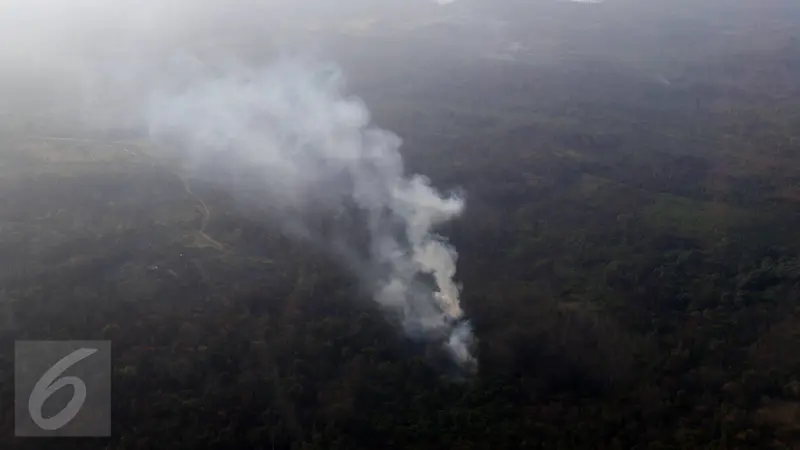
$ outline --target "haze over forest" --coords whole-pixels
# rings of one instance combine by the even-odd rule
[[[794,448],[800,445],[800,258],[800,139],[800,3],[789,0],[340,0],[7,0],[0,8],[0,355],[0,448],[263,448],[267,449]],[[14,342],[21,340],[109,340],[112,345],[112,436],[103,439],[35,440],[14,437]],[[88,406],[78,422],[97,420]],[[65,391],[46,410],[57,412]]]

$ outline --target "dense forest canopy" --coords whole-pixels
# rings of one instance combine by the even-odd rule
[[[291,47],[338,63],[347,79],[346,92],[364,99],[374,123],[401,136],[405,171],[426,175],[441,192],[464,194],[464,214],[434,228],[458,250],[456,280],[461,286],[461,305],[474,333],[475,372],[458,367],[439,343],[404,333],[400,319],[375,303],[363,282],[335,251],[290,234],[266,204],[255,202],[216,179],[198,176],[156,146],[147,127],[119,111],[141,97],[142,82],[117,92],[109,81],[86,102],[77,65],[69,65],[54,42],[38,40],[38,73],[15,59],[33,33],[19,35],[18,48],[0,51],[3,96],[0,123],[0,447],[9,448],[499,449],[504,448],[580,449],[793,448],[800,445],[800,215],[800,136],[800,4],[786,0],[612,1],[594,4],[564,1],[461,0],[445,6],[425,1],[376,3],[352,0],[339,7],[306,3],[280,17],[234,9],[217,22],[197,12],[195,26],[157,35],[202,60],[231,50],[258,65]],[[14,341],[19,340],[95,340],[112,341],[112,437],[100,439],[26,439],[14,437]],[[331,229],[348,231],[347,239],[360,242],[368,231],[346,213],[307,217],[307,226],[321,237]],[[113,60],[99,40],[92,49]]]

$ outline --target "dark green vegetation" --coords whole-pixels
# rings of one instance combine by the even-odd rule
[[[360,292],[353,278],[318,250],[287,240],[268,225],[244,214],[226,194],[147,161],[134,144],[114,142],[115,135],[81,142],[35,139],[44,131],[28,128],[4,142],[3,157],[15,170],[0,167],[0,302],[5,320],[0,351],[0,448],[31,448],[496,449],[509,448],[792,448],[800,443],[800,189],[800,108],[800,43],[787,34],[764,48],[672,65],[666,84],[644,69],[574,60],[538,65],[460,61],[389,91],[363,88],[378,122],[406,137],[405,155],[410,169],[430,175],[439,187],[464,187],[469,195],[466,216],[443,230],[460,250],[459,278],[464,284],[464,303],[479,339],[479,375],[457,383],[436,365],[435,350],[404,339]],[[114,437],[107,440],[13,440],[11,360],[14,339],[111,339],[114,346]]]

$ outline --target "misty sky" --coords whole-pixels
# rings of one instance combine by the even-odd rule
[[[428,60],[438,60],[441,71],[449,61],[471,58],[495,61],[539,63],[571,54],[593,55],[606,59],[619,58],[629,65],[648,60],[672,61],[684,53],[697,59],[725,50],[760,45],[758,30],[800,17],[796,3],[788,0],[747,1],[743,0],[609,0],[596,5],[559,0],[460,0],[443,5],[430,0],[5,0],[0,17],[0,87],[3,100],[0,111],[35,109],[42,103],[60,102],[62,107],[75,101],[54,99],[89,90],[88,98],[105,96],[103,83],[152,76],[164,60],[188,53],[204,59],[235,58],[258,65],[280,53],[310,54],[338,60],[341,53],[360,60],[359,75],[375,72],[369,65],[390,67],[400,62],[416,70],[436,70]]]

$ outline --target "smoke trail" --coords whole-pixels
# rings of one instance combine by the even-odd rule
[[[440,195],[423,175],[406,175],[399,149],[401,141],[395,134],[370,126],[370,113],[359,99],[344,96],[344,81],[338,69],[294,60],[284,60],[259,71],[228,64],[222,71],[194,64],[175,88],[163,88],[151,94],[147,118],[153,139],[178,141],[194,164],[210,166],[219,171],[221,166],[232,167],[236,173],[254,175],[261,198],[283,218],[284,223],[306,235],[315,233],[307,222],[309,214],[334,216],[351,207],[357,210],[369,242],[357,274],[369,285],[375,300],[388,312],[399,318],[408,334],[440,340],[459,364],[470,368],[474,362],[470,349],[472,334],[459,302],[459,288],[455,282],[457,252],[434,232],[436,226],[457,217],[465,207],[462,197]],[[346,239],[336,242],[352,255],[359,254],[359,247]]]
[[[405,175],[398,136],[371,126],[368,110],[359,100],[345,96],[342,76],[335,68],[288,60],[259,70],[232,63],[210,67],[190,58],[175,65],[162,65],[163,59],[180,52],[202,55],[203,60],[262,61],[316,21],[333,30],[346,18],[367,12],[389,17],[429,13],[433,5],[395,0],[385,2],[288,0],[165,0],[154,2],[128,0],[5,0],[0,17],[0,36],[15,45],[0,46],[0,104],[14,111],[17,104],[27,105],[34,96],[53,109],[58,119],[79,120],[89,129],[138,127],[143,117],[153,137],[165,150],[179,147],[184,163],[199,175],[218,180],[234,172],[241,200],[265,203],[292,236],[312,240],[334,252],[358,276],[376,301],[401,322],[408,335],[440,341],[460,364],[471,365],[469,324],[464,321],[455,278],[457,252],[435,233],[436,227],[460,215],[465,202],[457,196],[441,196],[424,176]]]

